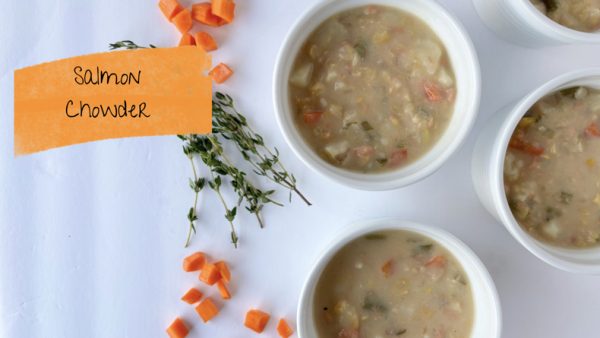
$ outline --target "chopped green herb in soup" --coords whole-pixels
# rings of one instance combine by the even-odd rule
[[[397,9],[380,6],[367,6],[350,10],[331,17],[318,27],[307,40],[297,56],[290,77],[290,95],[296,123],[304,139],[323,159],[336,166],[353,171],[368,172],[379,172],[404,166],[414,161],[431,149],[445,130],[452,115],[456,93],[454,74],[444,46],[434,32],[420,19]]]
[[[325,268],[316,286],[314,308],[317,338],[390,338],[394,337],[409,338],[465,338],[470,337],[474,319],[473,297],[467,276],[458,262],[447,250],[431,239],[409,231],[387,231],[361,237],[348,244],[335,255]]]
[[[535,104],[519,123],[510,141],[504,164],[504,180],[507,199],[513,214],[523,229],[539,240],[549,244],[569,248],[586,248],[600,245],[600,90],[583,87],[576,87],[563,90],[545,97]]]
[[[583,32],[594,32],[600,30],[600,0],[531,0],[532,4],[552,20],[566,27]]]

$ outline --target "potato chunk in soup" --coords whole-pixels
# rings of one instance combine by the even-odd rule
[[[531,0],[532,4],[552,20],[566,27],[583,32],[594,32],[600,30],[600,0]]]
[[[600,245],[600,90],[582,87],[576,87],[563,90],[545,97],[535,104],[521,120],[511,138],[504,163],[504,183],[507,200],[515,218],[524,230],[539,240],[552,245],[568,248],[586,248]]]
[[[390,338],[394,337],[411,338],[468,338],[471,334],[474,318],[474,301],[469,281],[459,262],[442,246],[429,238],[409,231],[392,230],[368,234],[349,243],[333,257],[324,270],[316,286],[314,302],[314,313],[318,338],[371,338],[375,337]]]
[[[365,172],[380,172],[406,166],[430,150],[446,129],[453,111],[456,94],[455,77],[444,46],[434,32],[420,19],[397,9],[381,6],[367,6],[352,9],[329,18],[314,31],[303,45],[294,63],[289,80],[291,106],[297,126],[306,142],[321,158],[335,166],[352,171]]]

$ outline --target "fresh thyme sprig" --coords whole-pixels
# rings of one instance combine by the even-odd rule
[[[194,161],[194,154],[188,149],[184,146],[183,150],[186,155],[189,159],[191,164],[193,175],[193,179],[190,179],[189,183],[191,188],[194,192],[194,202],[191,208],[189,209],[187,217],[189,222],[189,228],[187,237],[185,247],[189,246],[191,240],[192,234],[196,233],[195,223],[198,219],[197,212],[197,206],[199,198],[199,193],[204,187],[206,183],[206,179],[198,176],[196,167]]]
[[[222,184],[221,176],[215,175],[212,171],[210,176],[214,179],[208,183],[213,191],[215,191],[226,212],[225,215],[226,220],[229,222],[231,229],[231,240],[235,248],[237,248],[238,242],[238,238],[233,221],[235,219],[237,212],[237,207],[229,208],[222,194],[220,189]]]
[[[233,141],[245,160],[249,162],[253,167],[256,174],[265,177],[290,191],[290,202],[292,193],[296,193],[307,205],[311,205],[307,198],[298,190],[295,177],[286,170],[279,158],[279,153],[277,149],[272,150],[265,145],[263,138],[254,131],[248,124],[246,118],[237,111],[233,103],[233,99],[228,95],[217,92],[213,101],[213,133],[221,135],[225,139]]]
[[[263,138],[249,126],[245,117],[237,111],[230,96],[222,93],[216,92],[213,101],[213,129],[211,135],[200,135],[194,134],[177,136],[184,142],[183,152],[190,160],[193,176],[190,180],[190,186],[194,193],[194,202],[188,213],[189,229],[185,246],[189,246],[192,236],[196,231],[196,223],[198,219],[197,208],[200,193],[207,184],[215,192],[225,211],[225,217],[231,228],[231,241],[237,248],[239,240],[234,223],[239,206],[245,203],[245,209],[256,217],[260,227],[264,227],[264,222],[261,215],[262,209],[266,204],[283,205],[271,198],[276,190],[263,190],[255,186],[247,177],[247,173],[237,168],[225,153],[220,139],[233,142],[243,158],[251,165],[256,175],[265,177],[275,183],[289,190],[291,199],[292,193],[296,193],[307,205],[311,205],[307,198],[299,191],[295,177],[285,169],[279,158],[279,153],[276,148],[272,150],[265,145]],[[238,196],[237,204],[230,209],[221,191],[224,177],[230,179],[231,186]],[[148,47],[140,46],[129,40],[125,40],[110,44],[110,50],[125,49],[156,48],[153,44]],[[200,177],[194,159],[200,159],[210,172],[210,180]]]
[[[226,211],[225,217],[231,225],[231,237],[233,244],[237,246],[238,237],[233,222],[237,212],[237,206],[240,206],[244,201],[246,210],[255,215],[261,227],[265,226],[264,225],[261,214],[264,205],[268,203],[274,204],[279,206],[283,206],[271,198],[275,191],[274,190],[264,191],[258,188],[248,180],[246,173],[235,167],[224,153],[222,145],[216,135],[216,133],[209,135],[178,135],[184,142],[184,153],[189,156],[197,156],[205,165],[210,171],[213,180],[208,184],[218,195]],[[222,184],[221,176],[231,178],[231,186],[238,196],[236,207],[229,209],[220,191]]]

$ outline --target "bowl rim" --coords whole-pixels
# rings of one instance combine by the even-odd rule
[[[341,229],[338,233],[319,254],[312,264],[310,271],[303,284],[298,304],[297,317],[298,337],[308,337],[305,331],[306,323],[312,315],[312,294],[324,267],[337,252],[346,245],[359,237],[372,232],[388,230],[401,230],[413,232],[431,238],[448,250],[463,267],[468,266],[472,268],[473,273],[479,277],[492,306],[484,311],[488,310],[493,321],[490,330],[495,334],[486,338],[501,338],[503,318],[500,298],[494,282],[486,267],[473,250],[458,238],[446,230],[419,222],[395,218],[375,218],[356,221]]]
[[[539,24],[538,28],[546,30],[545,33],[558,38],[572,42],[589,43],[600,43],[600,30],[592,32],[579,31],[563,25],[553,20],[540,11],[532,4],[530,0],[517,0],[521,7],[516,9],[516,10],[527,17],[524,18],[530,25]]]
[[[411,166],[401,168],[392,171],[380,173],[363,173],[346,170],[333,166],[316,155],[304,150],[307,146],[301,136],[296,137],[288,128],[288,122],[290,114],[289,102],[284,102],[282,92],[288,89],[287,82],[289,75],[285,73],[285,64],[295,43],[294,39],[302,30],[305,22],[310,22],[313,18],[322,8],[344,2],[341,0],[319,1],[303,13],[290,28],[286,35],[276,58],[272,82],[273,82],[272,92],[275,115],[278,126],[286,142],[296,156],[308,167],[313,171],[335,182],[355,189],[373,191],[393,190],[413,184],[429,176],[441,168],[446,162],[465,142],[476,120],[479,110],[481,95],[481,72],[479,60],[473,43],[467,31],[459,20],[438,3],[432,0],[421,0],[432,10],[443,16],[448,23],[456,33],[457,38],[465,48],[460,50],[469,65],[467,76],[472,84],[468,89],[473,91],[466,105],[467,107],[459,127],[454,135],[438,156],[423,164],[422,168],[412,173],[401,174],[402,170]],[[364,5],[381,3],[382,0],[356,0]],[[384,177],[384,180],[370,181],[373,177]],[[425,157],[426,153],[411,164],[415,164]],[[440,143],[435,143],[431,150]],[[394,6],[386,2],[386,6]],[[400,2],[406,0],[394,0]]]
[[[544,262],[561,270],[573,273],[592,274],[600,274],[600,265],[577,263],[562,257],[550,251],[560,251],[575,256],[581,256],[600,250],[600,247],[587,249],[567,249],[543,243],[525,232],[513,215],[506,197],[504,187],[504,161],[508,148],[508,144],[516,126],[521,119],[530,108],[543,97],[559,90],[567,87],[574,82],[596,77],[600,79],[600,66],[573,71],[557,76],[538,87],[524,97],[511,109],[501,125],[499,134],[496,139],[492,153],[493,162],[491,167],[492,193],[492,199],[501,221],[516,240],[529,251]]]

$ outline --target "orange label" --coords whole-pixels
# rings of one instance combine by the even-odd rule
[[[103,53],[71,58],[20,69],[15,72],[15,103],[14,122],[15,154],[22,155],[74,144],[113,138],[183,134],[195,133],[200,134],[211,132],[212,111],[212,82],[205,72],[210,68],[211,58],[201,48],[191,47],[144,49]]]

